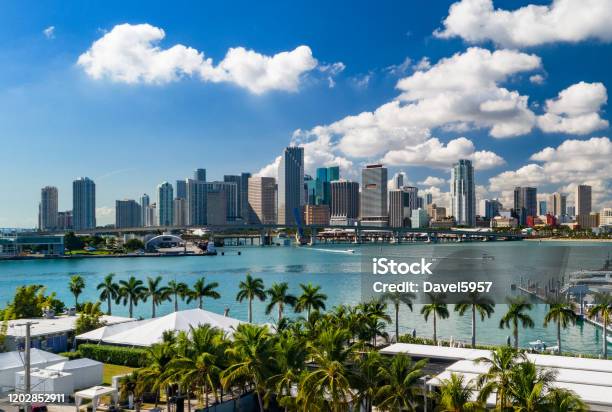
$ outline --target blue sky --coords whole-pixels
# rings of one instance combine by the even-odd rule
[[[20,2],[5,3],[0,18],[0,138],[2,142],[0,226],[34,227],[40,188],[48,184],[59,187],[61,210],[71,208],[71,181],[84,175],[96,180],[100,223],[111,223],[115,199],[138,198],[144,191],[153,196],[156,184],[189,176],[196,167],[206,167],[210,179],[244,171],[270,173],[270,166],[298,129],[294,142],[305,144],[308,168],[335,163],[345,166],[342,175],[357,178],[360,164],[384,159],[393,173],[403,169],[410,180],[443,202],[447,200],[449,168],[454,153],[475,158],[480,197],[506,197],[513,184],[535,184],[543,194],[558,190],[571,193],[575,184],[587,182],[593,184],[597,206],[610,206],[609,132],[606,91],[612,80],[612,30],[600,21],[612,15],[608,0],[562,1],[588,15],[550,29],[549,23],[558,11],[552,2],[494,1],[495,10],[484,10],[490,0],[464,0],[449,10],[454,1],[412,1],[370,2],[209,2]],[[527,41],[522,32],[494,26],[499,15],[535,3],[543,7],[530,10],[534,20]],[[142,43],[147,58],[135,64],[126,51],[137,36],[146,36],[161,28],[166,37]],[[342,119],[364,113],[366,118],[379,107],[396,101],[401,109],[365,123]],[[454,58],[484,75],[455,71],[455,61],[439,62]],[[457,107],[447,113],[435,107],[451,95]],[[487,27],[473,28],[462,20],[467,12]],[[458,85],[476,82],[473,88],[459,91],[448,73],[456,73]],[[254,52],[225,58],[229,49],[238,47]],[[276,65],[269,60],[279,53],[296,51]],[[182,47],[180,57],[164,55],[164,51],[177,45]],[[470,102],[481,108],[474,112],[456,113]],[[261,70],[248,71],[248,66],[263,61]],[[561,99],[558,93],[578,84]],[[508,126],[495,133],[497,123]],[[546,99],[556,99],[548,110]],[[99,51],[91,46],[100,40]],[[78,59],[89,52],[89,60]],[[126,82],[126,73],[135,76]]]

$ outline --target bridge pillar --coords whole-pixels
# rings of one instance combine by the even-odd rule
[[[311,228],[311,236],[310,245],[313,245],[317,243],[317,229],[315,228]]]
[[[265,246],[266,242],[266,233],[265,229],[261,229],[260,234],[260,246]]]
[[[395,233],[395,242],[398,244],[400,244],[402,240],[402,234],[401,230],[397,230]]]
[[[360,228],[358,226],[355,230],[356,240],[355,238],[356,243],[361,244],[362,242],[362,233]]]

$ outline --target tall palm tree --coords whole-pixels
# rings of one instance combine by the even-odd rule
[[[179,298],[184,299],[189,293],[189,289],[186,284],[182,282],[177,282],[176,280],[172,280],[168,282],[167,288],[167,292],[172,298],[174,305],[174,311],[177,312],[178,310],[178,302]]]
[[[383,300],[392,303],[394,308],[395,314],[395,341],[397,342],[399,338],[399,313],[401,304],[406,305],[412,312],[413,308],[413,303],[412,301],[416,296],[412,293],[389,292],[383,295]]]
[[[100,291],[99,299],[102,301],[107,300],[107,315],[112,315],[111,301],[117,299],[119,294],[119,285],[113,281],[115,274],[112,273],[105,276],[104,281],[97,285],[97,290]]]
[[[480,314],[481,321],[484,321],[485,317],[490,317],[494,310],[495,303],[489,298],[477,292],[472,292],[463,300],[456,304],[454,310],[458,312],[461,317],[469,310],[471,311],[471,325],[472,331],[471,344],[473,348],[476,346],[476,313]]]
[[[78,307],[78,298],[79,296],[83,291],[85,287],[85,282],[82,276],[78,275],[72,275],[69,282],[69,288],[70,292],[74,295],[75,299],[75,307]]]
[[[434,344],[437,344],[437,318],[445,319],[450,316],[448,308],[446,303],[444,303],[446,299],[446,295],[441,293],[439,294],[432,293],[428,293],[429,304],[423,305],[421,313],[424,317],[425,321],[428,321],[429,316],[432,315],[433,317],[433,340]]]
[[[595,304],[589,309],[588,314],[591,317],[601,317],[602,321],[603,343],[603,354],[605,360],[608,356],[607,345],[608,345],[607,338],[607,331],[608,325],[612,317],[612,295],[609,293],[599,293],[595,295]]]
[[[515,298],[508,298],[507,301],[509,306],[507,311],[501,319],[499,325],[500,329],[507,328],[512,328],[514,337],[514,348],[518,350],[519,342],[519,321],[524,328],[533,328],[534,324],[533,319],[528,314],[524,313],[532,309],[532,304],[528,302],[524,297],[520,296]]]
[[[388,366],[379,368],[379,375],[384,384],[379,387],[376,395],[377,401],[377,405],[381,410],[398,411],[416,411],[422,391],[420,380],[424,375],[423,369],[427,363],[426,358],[413,363],[411,358],[404,354],[401,354],[394,357]]]
[[[547,394],[555,381],[557,372],[556,370],[543,368],[537,369],[535,363],[530,361],[523,361],[513,367],[510,377],[509,388],[509,392],[515,412],[538,412],[551,410],[548,403]]]
[[[291,332],[287,332],[280,335],[275,344],[275,366],[278,372],[269,378],[270,385],[276,394],[280,405],[284,407],[286,412],[290,407],[295,408],[295,400],[292,394],[292,388],[298,384],[301,374],[305,370],[308,353],[306,345],[303,339]]]
[[[588,406],[572,391],[558,388],[552,388],[547,395],[548,409],[549,410],[557,412],[585,412],[589,410]]]
[[[470,383],[465,383],[465,376],[451,373],[450,378],[441,381],[440,391],[438,395],[438,411],[443,412],[466,412],[485,411],[485,409],[480,402],[474,401],[473,402],[474,388]]]
[[[136,279],[133,275],[127,280],[119,280],[119,293],[117,301],[122,300],[123,305],[129,304],[129,318],[133,317],[133,307],[137,306],[138,302],[142,299],[146,289],[143,285],[142,280]]]
[[[239,287],[239,291],[236,296],[236,301],[241,302],[246,299],[248,300],[248,322],[252,324],[252,303],[255,298],[259,299],[260,301],[264,301],[266,297],[263,280],[260,278],[254,278],[248,273],[245,280],[240,282]]]
[[[489,366],[488,371],[478,376],[477,386],[480,390],[478,397],[479,402],[485,403],[492,393],[496,393],[496,404],[498,409],[503,410],[511,406],[511,399],[509,394],[511,377],[514,367],[522,361],[526,361],[525,355],[513,348],[506,346],[501,346],[492,351],[489,357],[481,357],[474,360],[478,364],[482,363]]]
[[[246,380],[252,384],[256,392],[260,411],[264,411],[263,402],[263,397],[267,389],[267,381],[272,375],[272,370],[271,368],[274,363],[274,350],[273,341],[267,327],[243,323],[238,326],[233,336],[233,344],[225,352],[233,361],[228,368],[221,373],[221,382],[225,388],[229,388],[232,384]]]
[[[325,310],[325,302],[328,296],[320,292],[321,286],[315,286],[310,283],[306,284],[300,284],[300,288],[302,289],[302,294],[298,298],[295,308],[295,312],[302,312],[305,310],[307,313],[307,318],[309,318],[312,311]]]
[[[376,398],[376,395],[382,381],[379,372],[381,367],[386,368],[389,362],[388,359],[375,350],[370,350],[361,355],[357,360],[356,382],[353,386],[358,390],[359,403],[365,406],[365,412],[371,412]]]
[[[270,303],[266,306],[266,314],[270,314],[270,313],[276,304],[278,311],[278,321],[280,322],[282,319],[285,306],[286,305],[293,307],[297,304],[297,298],[293,295],[288,293],[288,283],[283,282],[281,283],[274,283],[271,288],[266,291],[267,294],[270,299]]]
[[[219,286],[218,282],[206,283],[205,277],[200,277],[194,284],[187,298],[187,303],[190,303],[194,300],[198,299],[198,305],[199,309],[203,309],[204,305],[203,303],[205,298],[219,299],[221,296],[216,290]]]
[[[148,277],[147,280],[146,288],[144,291],[142,299],[145,301],[150,298],[152,307],[152,318],[156,318],[156,307],[164,301],[170,300],[168,288],[164,286],[160,286],[162,279],[161,275],[154,278]]]
[[[544,318],[544,326],[546,327],[551,322],[555,322],[557,327],[557,339],[558,353],[562,354],[561,345],[561,328],[566,329],[570,324],[575,325],[579,317],[575,312],[575,308],[573,303],[565,299],[559,298],[548,301],[549,309]]]
[[[156,409],[159,401],[159,393],[161,389],[165,389],[170,383],[168,379],[169,365],[176,355],[173,345],[165,342],[152,345],[147,351],[146,366],[138,370],[138,387],[142,393],[145,389],[155,391],[156,395],[155,402]]]
[[[385,330],[387,323],[391,323],[391,318],[387,312],[387,305],[379,300],[373,300],[373,301],[360,304],[358,307],[361,320],[360,321],[360,338],[366,341],[371,341],[372,346],[377,346],[377,337],[381,336],[388,339],[388,335]]]

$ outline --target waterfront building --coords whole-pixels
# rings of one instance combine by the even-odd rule
[[[547,212],[552,213],[555,217],[560,218],[565,215],[568,214],[566,210],[567,196],[564,194],[556,192],[550,195],[547,204]]]
[[[158,221],[157,214],[157,205],[158,204],[154,203],[149,206],[149,207],[147,211],[147,221],[151,223],[149,226],[156,226]]]
[[[206,217],[207,225],[225,225],[228,221],[228,193],[230,189],[230,185],[234,188],[233,192],[235,196],[235,184],[219,184],[224,182],[213,182],[207,183],[206,194],[206,202],[207,206]]]
[[[128,228],[139,227],[141,226],[142,212],[141,206],[134,200],[116,200],[115,215],[115,228]]]
[[[324,204],[320,205],[304,205],[304,221],[305,225],[329,225],[330,219],[330,210],[329,205]]]
[[[547,202],[545,201],[539,201],[539,205],[538,207],[539,211],[539,215],[543,216],[547,214],[548,213],[547,206]]]
[[[431,220],[436,221],[440,221],[446,219],[446,208],[444,207],[440,207],[435,203],[431,203],[433,204],[427,205],[427,213]]]
[[[176,185],[175,198],[183,199],[187,199],[187,184],[186,180],[176,180]]]
[[[249,221],[248,220],[248,180],[250,176],[251,178],[251,173],[244,172],[239,175],[224,175],[224,182],[236,184],[236,203],[235,220],[239,219],[245,222]]]
[[[141,223],[142,226],[145,227],[153,226],[154,222],[148,221],[147,216],[148,218],[148,209],[150,206],[150,198],[145,192],[140,198]]]
[[[173,198],[174,200],[173,188],[171,184],[167,182],[164,182],[159,185],[157,189],[158,197],[157,205],[158,211],[158,226],[171,226],[174,220],[173,215]]]
[[[194,171],[194,180],[204,182],[206,181],[206,169],[200,168],[199,168]]]
[[[305,174],[304,177],[305,204],[309,204],[313,205],[317,204],[317,180],[312,178],[312,176]]]
[[[357,221],[359,214],[359,183],[345,180],[338,180],[330,182],[330,196],[331,200],[330,209],[330,223],[337,225],[350,225]]]
[[[58,188],[51,186],[46,186],[41,189],[41,197],[39,211],[39,229],[42,231],[54,230],[58,228]]]
[[[501,203],[497,200],[492,199],[484,199],[479,202],[480,211],[479,209],[480,216],[484,217],[484,218],[489,220],[495,216],[499,215],[499,211],[502,207]]]
[[[0,257],[8,257],[17,256],[34,252],[37,254],[60,256],[64,255],[64,235],[50,235],[40,236],[22,235],[18,234],[14,236],[0,236]]]
[[[577,216],[576,215],[576,210],[575,206],[571,205],[573,206],[567,206],[566,211],[567,209],[567,215],[573,217]]]
[[[275,224],[277,219],[275,211],[276,207],[276,182],[274,178],[270,177],[265,177],[253,176],[248,179],[248,202],[250,214],[249,218],[249,222],[257,224]]]
[[[399,189],[394,189],[389,191],[389,226],[394,227],[406,227],[410,226],[410,220],[413,210],[419,209],[418,198],[418,189],[415,187],[404,186]]]
[[[96,191],[94,181],[86,177],[83,177],[73,181],[73,212],[72,210],[73,228],[76,231],[96,228]]]
[[[537,189],[534,187],[514,187],[514,208],[515,217],[517,217],[520,225],[526,225],[528,216],[537,216]]]
[[[474,169],[471,161],[466,159],[460,159],[451,170],[451,182],[450,186],[451,198],[451,212],[457,224],[460,225],[473,227],[475,223],[476,210],[475,184],[474,177]]]
[[[186,179],[187,193],[187,226],[201,226],[206,225],[207,204],[206,191],[206,182],[193,179]]]
[[[600,220],[599,225],[602,226],[612,226],[612,208],[602,208],[600,212]]]
[[[518,225],[518,221],[514,216],[510,216],[508,211],[508,216],[504,215],[496,216],[491,219],[490,224],[490,228],[516,228]]]
[[[331,167],[324,167],[316,169],[315,191],[315,204],[321,204],[330,205],[330,182],[334,181],[339,179],[339,166],[333,166]]]
[[[73,211],[70,210],[66,211],[62,211],[58,212],[58,216],[57,229],[59,230],[68,231],[73,229],[72,218],[72,212]]]
[[[187,225],[187,200],[184,198],[176,197],[173,201],[173,210],[174,214],[173,219],[173,226],[183,227]]]
[[[600,224],[599,213],[595,212],[592,212],[588,214],[576,214],[576,222],[581,228],[586,229],[590,229],[598,227]]]
[[[362,169],[361,217],[361,220],[364,225],[377,226],[383,227],[388,225],[389,220],[388,215],[387,199],[388,195],[387,191],[388,177],[388,170],[380,164],[371,164]]]
[[[301,213],[304,202],[304,191],[303,187],[304,181],[304,147],[287,147],[282,154],[278,171],[278,224],[291,226],[296,224],[296,214]]]
[[[412,210],[410,220],[411,228],[425,228],[429,226],[429,217],[426,210],[421,208],[415,209],[417,210]]]
[[[208,200],[208,193],[211,192],[217,193],[221,190],[226,197],[225,202],[225,223],[230,222],[234,222],[240,219],[240,216],[238,212],[238,186],[236,182],[225,182],[215,181],[215,182],[206,182],[207,198],[207,216],[211,207],[212,207]],[[219,217],[219,214],[215,215]]]
[[[426,205],[431,205],[433,202],[433,197],[432,193],[426,193]]]
[[[591,186],[587,185],[578,185],[576,191],[575,201],[576,211],[576,216],[583,215],[587,215],[591,213],[592,209],[592,190]]]

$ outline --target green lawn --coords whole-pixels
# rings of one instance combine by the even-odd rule
[[[106,362],[103,367],[103,385],[111,385],[113,376],[126,374],[132,372],[135,368],[130,367],[121,365],[106,364]]]

